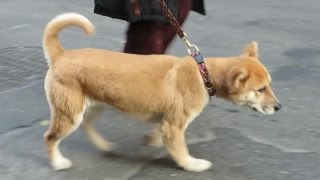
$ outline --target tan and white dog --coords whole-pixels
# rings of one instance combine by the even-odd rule
[[[169,153],[178,165],[186,170],[199,172],[211,168],[211,162],[201,159],[197,159],[190,155],[185,140],[185,131],[190,123],[198,116],[209,101],[209,96],[199,72],[197,63],[189,56],[185,57],[177,57],[165,55],[140,55],[128,54],[97,49],[90,49],[64,50],[57,37],[59,32],[67,26],[79,26],[88,34],[94,34],[95,30],[91,22],[81,15],[73,13],[66,13],[58,16],[47,24],[43,37],[43,44],[44,52],[49,64],[49,68],[45,81],[45,90],[51,113],[50,127],[44,135],[49,154],[50,163],[53,169],[57,170],[70,168],[73,164],[60,153],[59,146],[60,142],[78,128],[81,124],[87,136],[98,149],[105,151],[111,151],[111,145],[94,129],[93,124],[94,119],[103,109],[103,104],[108,104],[129,115],[148,122],[155,123],[158,132],[147,136],[150,144],[164,145]],[[257,43],[253,42],[247,46],[242,54],[236,57],[220,58],[206,58],[205,62],[215,88],[217,96],[243,106],[247,106],[263,114],[272,114],[281,107],[270,87],[271,78],[267,70],[258,60]]]

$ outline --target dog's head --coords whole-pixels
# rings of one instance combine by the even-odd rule
[[[239,105],[249,107],[258,112],[265,114],[271,115],[276,111],[280,110],[281,106],[279,102],[273,92],[270,84],[271,82],[271,78],[267,70],[260,62],[258,58],[258,45],[256,42],[252,42],[245,47],[243,54],[239,56],[239,61],[229,69],[227,75],[227,83],[229,94],[229,100]]]

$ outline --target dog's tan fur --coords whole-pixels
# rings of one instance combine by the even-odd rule
[[[157,131],[147,137],[148,143],[159,145],[163,142],[169,153],[180,167],[190,171],[202,171],[208,169],[212,164],[208,161],[194,158],[189,153],[185,141],[184,133],[188,125],[203,109],[210,99],[206,90],[197,65],[191,57],[177,57],[165,55],[135,55],[96,49],[64,50],[57,38],[57,33],[67,26],[79,26],[89,34],[94,34],[94,26],[84,17],[78,14],[71,13],[61,15],[52,20],[46,27],[43,38],[43,45],[46,57],[50,63],[45,82],[45,89],[51,112],[51,124],[44,136],[48,149],[51,166],[56,170],[70,168],[73,163],[62,155],[59,149],[59,143],[82,124],[86,133],[91,141],[100,149],[106,151],[111,150],[111,145],[94,130],[93,123],[95,118],[102,110],[102,104],[106,103],[129,115],[145,121],[155,123]],[[217,96],[241,105],[249,106],[265,114],[272,114],[278,103],[270,87],[271,78],[266,69],[258,60],[257,49],[257,43],[251,42],[240,56],[225,58],[206,58],[205,62],[212,78]],[[265,92],[258,92],[263,86],[267,87]]]

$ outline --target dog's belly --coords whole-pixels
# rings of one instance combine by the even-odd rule
[[[108,103],[95,100],[88,98],[89,100],[87,106],[89,108],[95,108],[95,107],[99,109],[99,107],[104,108],[102,109],[106,110],[108,109],[113,111],[116,112],[122,113],[130,117],[138,120],[147,122],[152,123],[160,123],[163,118],[164,113],[158,112],[150,112],[144,111],[146,112],[141,111],[143,109],[139,109],[140,111],[132,111],[121,109],[111,104],[108,104]]]
[[[151,123],[160,123],[163,117],[163,113],[152,113],[144,112],[146,113],[140,112],[127,112],[126,114],[130,115],[129,116],[139,120],[144,121]]]

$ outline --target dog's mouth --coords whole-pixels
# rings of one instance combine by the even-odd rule
[[[237,105],[248,107],[252,109],[253,111],[261,113],[261,114],[270,115],[274,114],[275,111],[274,108],[268,106],[264,106],[264,107],[258,104],[257,104],[250,102],[236,102],[236,104],[239,104]]]
[[[259,107],[259,108],[254,106],[250,106],[250,107],[252,110],[263,114],[270,115],[274,114],[274,109],[273,109],[269,107]]]

